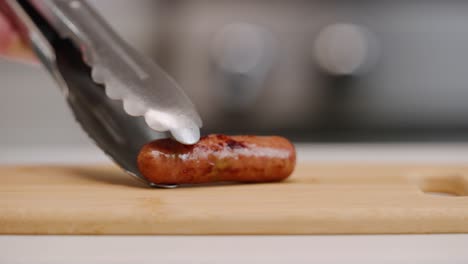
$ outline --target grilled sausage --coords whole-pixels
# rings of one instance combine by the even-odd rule
[[[201,138],[199,142],[194,145],[184,145],[171,139],[162,139],[153,141],[143,146],[138,157],[138,166],[142,175],[150,181],[157,184],[189,184],[227,181],[232,182],[267,182],[280,181],[288,177],[292,172],[295,166],[296,155],[293,144],[284,138],[276,136],[240,136],[210,135]]]

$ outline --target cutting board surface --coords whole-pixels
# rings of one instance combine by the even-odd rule
[[[150,189],[113,167],[84,166],[20,166],[0,167],[0,234],[363,234],[386,233],[468,233],[468,192],[468,166],[392,165],[337,164],[299,164],[291,179],[281,183],[253,184],[230,184],[210,186],[186,187],[174,189]],[[428,192],[438,192],[457,195],[453,196],[435,195]]]

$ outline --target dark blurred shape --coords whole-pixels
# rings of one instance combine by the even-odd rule
[[[320,141],[463,141],[468,139],[468,18],[468,2],[458,1],[297,1],[263,0],[241,1],[213,0],[157,1],[158,44],[155,57],[184,87],[201,113],[204,123],[204,132],[279,134],[295,140]]]

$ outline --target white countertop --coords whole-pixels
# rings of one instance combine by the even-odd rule
[[[47,263],[67,264],[90,263],[140,263],[254,263],[318,263],[322,264],[355,263],[389,264],[387,263],[464,264],[468,263],[468,237],[464,235],[396,235],[382,236],[377,236],[186,236],[40,236],[6,236],[0,237],[0,263],[11,264],[19,264],[30,263],[38,264]]]
[[[468,234],[445,234],[440,235],[358,235],[304,236],[16,236],[8,235],[0,236],[0,263],[153,263],[313,263],[389,263],[468,263]],[[310,161],[331,162],[340,161],[355,162],[438,163],[442,164],[453,163],[468,163],[468,144],[297,144],[299,161]],[[63,164],[106,163],[111,162],[96,148],[65,148],[5,149],[0,150],[0,164],[46,163]]]

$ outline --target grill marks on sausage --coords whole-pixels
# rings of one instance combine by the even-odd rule
[[[229,139],[226,141],[226,145],[231,149],[246,148],[247,146],[246,147],[245,143],[238,141],[230,139]]]

